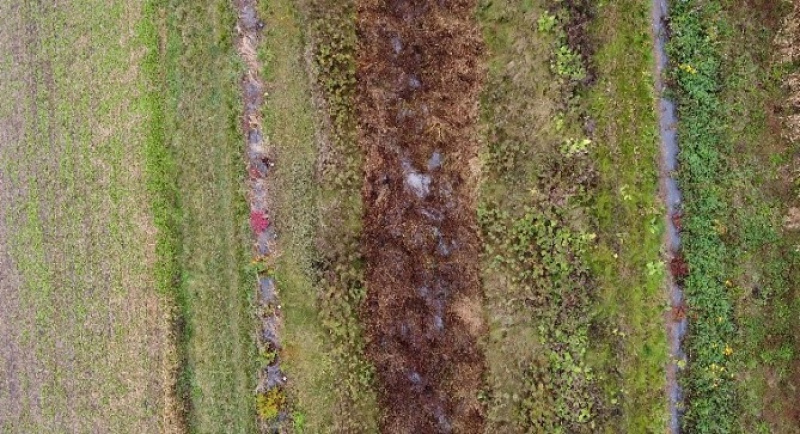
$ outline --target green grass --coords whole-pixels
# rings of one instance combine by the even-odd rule
[[[646,433],[664,432],[666,420],[664,368],[668,358],[664,313],[667,300],[661,256],[664,212],[658,198],[658,137],[653,73],[654,69],[652,38],[650,30],[650,2],[627,0],[600,6],[591,30],[598,47],[594,59],[598,80],[587,95],[590,117],[596,121],[596,163],[599,174],[599,181],[591,207],[597,226],[599,244],[592,254],[592,264],[600,289],[596,321],[625,335],[610,335],[597,345],[604,370],[618,370],[617,378],[605,382],[606,392],[620,401],[621,417],[607,427],[611,431]]]
[[[230,2],[220,0],[211,2],[170,2],[163,5],[166,18],[164,62],[166,86],[165,117],[166,145],[175,164],[179,217],[178,223],[180,280],[177,289],[184,317],[185,363],[182,383],[188,394],[188,423],[190,433],[249,433],[255,431],[255,405],[254,392],[257,361],[251,300],[255,290],[255,276],[245,271],[251,256],[251,243],[244,192],[244,140],[239,127],[241,99],[238,85],[242,69],[233,45],[235,13]]]
[[[314,120],[316,115],[311,100],[310,82],[304,59],[305,43],[301,29],[301,18],[293,3],[285,0],[262,4],[261,13],[267,28],[261,54],[265,72],[264,78],[268,88],[268,95],[264,108],[264,129],[276,158],[276,169],[270,174],[274,206],[274,221],[281,235],[279,239],[279,253],[274,265],[284,316],[284,325],[282,335],[285,356],[283,366],[290,379],[290,402],[295,412],[303,415],[305,429],[297,431],[312,433],[334,432],[335,421],[340,415],[336,411],[339,393],[337,381],[343,375],[331,356],[326,331],[322,325],[318,309],[319,287],[314,276],[313,263],[317,256],[314,244],[317,212],[318,188],[314,182],[317,142]]]

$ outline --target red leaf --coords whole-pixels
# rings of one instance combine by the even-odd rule
[[[250,217],[250,222],[252,230],[257,233],[263,232],[269,226],[269,222],[263,212],[257,211],[252,211]]]

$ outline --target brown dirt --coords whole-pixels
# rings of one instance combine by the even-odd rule
[[[368,340],[367,352],[377,369],[379,396],[384,412],[382,433],[483,432],[484,411],[477,398],[485,363],[476,341],[486,328],[480,309],[481,292],[478,276],[478,241],[475,211],[475,164],[478,146],[475,133],[478,93],[482,78],[479,62],[483,46],[473,17],[475,1],[363,0],[358,5],[359,56],[358,61],[359,140],[366,155],[363,195],[365,208],[364,251],[367,262],[367,297],[362,315]]]

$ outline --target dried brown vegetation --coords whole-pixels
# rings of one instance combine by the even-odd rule
[[[480,308],[480,286],[478,276],[478,240],[474,205],[477,152],[475,133],[478,90],[482,78],[479,63],[482,47],[473,16],[474,2],[389,1],[364,0],[358,3],[359,48],[358,69],[359,140],[366,155],[363,196],[365,209],[364,246],[367,265],[366,279],[368,291],[362,317],[368,336],[367,352],[377,367],[379,395],[385,414],[381,424],[384,432],[481,432],[484,412],[477,398],[485,363],[476,342],[485,327]]]

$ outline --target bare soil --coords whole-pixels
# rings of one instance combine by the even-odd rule
[[[482,79],[479,61],[483,48],[474,18],[475,1],[365,0],[358,3],[359,54],[358,59],[358,95],[359,141],[366,155],[363,194],[365,212],[363,242],[368,292],[362,315],[368,341],[367,354],[376,366],[380,402],[383,408],[382,432],[395,433],[483,432],[484,411],[477,398],[486,364],[476,342],[485,329],[478,272],[478,240],[475,210],[475,170],[478,145],[475,132],[478,94]]]

